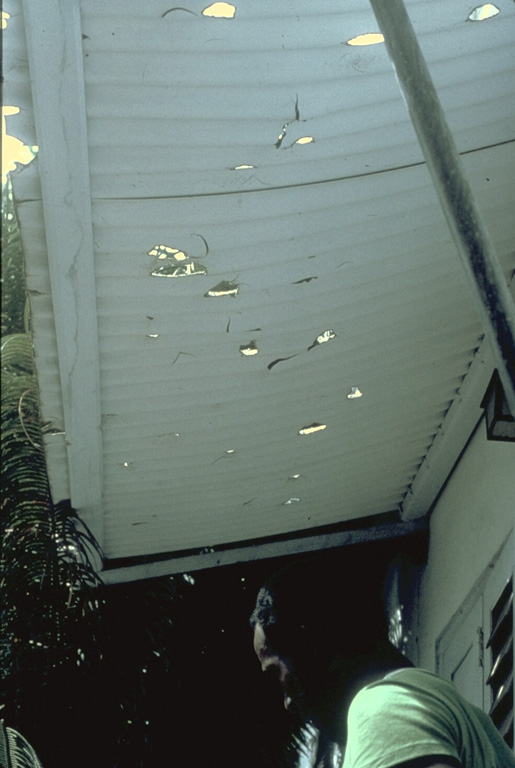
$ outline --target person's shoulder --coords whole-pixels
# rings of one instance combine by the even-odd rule
[[[351,710],[356,713],[362,710],[368,712],[387,712],[396,706],[400,712],[402,708],[411,707],[414,699],[424,706],[435,707],[434,702],[452,702],[455,698],[457,693],[452,683],[425,669],[414,667],[408,667],[395,670],[363,686],[354,697],[351,704]]]
[[[451,682],[446,680],[438,675],[420,667],[409,666],[402,667],[390,672],[365,686],[362,690],[368,690],[376,688],[398,687],[415,688],[423,688],[444,687],[453,686]]]
[[[418,667],[411,666],[397,669],[389,673],[372,683],[371,686],[389,687],[388,686],[402,687],[413,690],[432,691],[450,694],[456,692],[454,684],[450,681],[428,670]]]

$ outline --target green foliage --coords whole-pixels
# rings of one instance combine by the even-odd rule
[[[3,718],[31,741],[54,765],[130,765],[136,753],[151,755],[153,748],[148,739],[149,680],[163,680],[169,669],[169,657],[164,651],[172,627],[169,610],[178,589],[173,579],[138,584],[124,590],[103,587],[92,563],[101,556],[95,540],[66,500],[55,505],[50,494],[43,448],[43,435],[25,289],[21,241],[9,182],[2,190],[2,258],[1,419],[2,506],[0,520],[1,549],[0,560],[0,667],[3,680]],[[89,735],[96,730],[105,762],[99,759]],[[81,743],[81,756],[76,754],[77,743]],[[140,619],[134,627],[135,612]],[[56,740],[62,753],[58,757]]]
[[[2,289],[1,332],[2,337],[7,334],[21,333],[25,332],[24,315],[26,305],[23,273],[23,258],[20,234],[14,206],[10,177],[2,187],[2,267],[1,271]]]
[[[95,589],[100,582],[91,564],[96,544],[67,502],[54,505],[50,495],[42,443],[43,439],[31,338],[27,330],[23,265],[20,238],[9,182],[2,190],[2,286],[3,290],[1,356],[2,375],[1,410],[2,499],[0,529],[2,539],[1,564],[1,614],[0,663],[6,689],[9,693],[11,712],[16,714],[24,697],[30,692],[31,678],[40,680],[57,667],[77,661],[77,627],[84,628],[85,619],[96,612]]]

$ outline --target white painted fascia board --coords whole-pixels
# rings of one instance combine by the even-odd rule
[[[453,469],[477,424],[484,414],[481,403],[495,369],[494,354],[488,337],[485,337],[480,345],[459,391],[447,413],[431,446],[422,463],[412,484],[400,508],[401,519],[409,520],[428,515],[440,491]],[[515,275],[508,282],[508,291],[512,297],[515,290]]]
[[[458,393],[448,411],[433,441],[401,506],[400,512],[402,520],[410,520],[427,515],[481,417],[485,414],[480,405],[492,376],[495,367],[491,347],[488,340],[484,339],[477,352]]]
[[[175,557],[157,562],[133,565],[105,570],[99,574],[105,584],[121,583],[170,575],[291,555],[297,555],[361,543],[398,538],[424,532],[427,528],[427,520],[391,522],[357,529],[259,543],[222,550],[215,550]]]
[[[80,10],[77,0],[22,0],[26,33],[34,117],[39,152],[38,156],[52,297],[61,381],[69,474],[72,504],[87,522],[101,545],[103,540],[101,523],[102,461],[99,357],[90,188]]]

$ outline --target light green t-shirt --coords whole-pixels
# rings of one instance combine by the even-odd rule
[[[343,768],[388,768],[416,758],[435,756],[448,756],[458,760],[462,768],[515,768],[515,757],[498,733],[490,718],[483,712],[463,699],[452,683],[422,669],[410,668],[395,671],[384,678],[363,688],[354,698],[349,709],[347,742]]]

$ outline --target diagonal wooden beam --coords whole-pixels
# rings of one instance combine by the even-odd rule
[[[495,249],[464,173],[459,155],[403,0],[370,0],[374,12],[385,41],[402,92],[437,194],[470,284],[485,331],[492,347],[495,361],[511,411],[515,414],[515,308]]]

